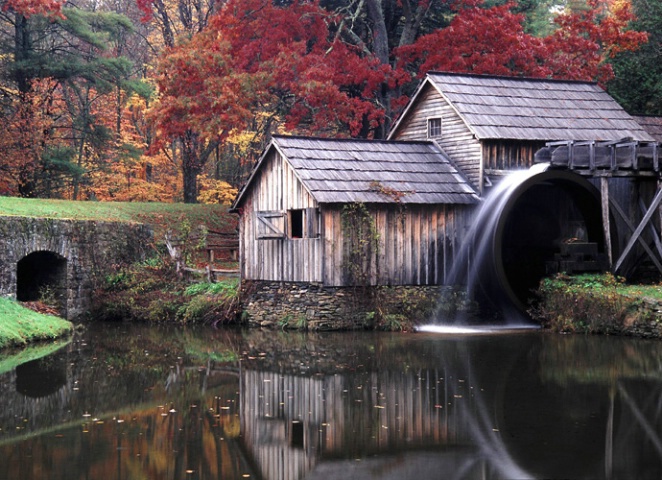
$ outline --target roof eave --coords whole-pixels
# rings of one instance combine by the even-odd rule
[[[239,213],[240,205],[246,193],[249,189],[252,183],[254,178],[267,156],[270,151],[275,145],[275,141],[276,140],[272,139],[265,149],[260,158],[253,169],[248,179],[238,194],[229,211],[231,213]]]

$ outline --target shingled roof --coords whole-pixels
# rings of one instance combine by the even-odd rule
[[[662,142],[662,117],[658,116],[632,116],[657,142]]]
[[[257,171],[273,149],[277,149],[293,168],[297,177],[318,203],[393,203],[397,201],[410,204],[468,204],[478,202],[479,196],[439,147],[432,142],[405,142],[362,140],[347,140],[284,136],[275,136],[256,167]],[[235,206],[239,205],[246,190],[250,188],[251,178],[246,187],[237,198]]]
[[[589,82],[570,81],[431,72],[426,79],[448,100],[478,139],[549,140],[616,140],[629,137],[635,140],[648,141],[654,140],[612,97],[596,84]]]

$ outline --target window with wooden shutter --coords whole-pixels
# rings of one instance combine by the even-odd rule
[[[316,208],[305,208],[305,236],[308,238],[318,238],[320,234],[320,219],[319,210]]]
[[[280,239],[285,238],[285,220],[286,216],[284,212],[278,211],[258,211],[256,214],[256,233],[257,239]]]

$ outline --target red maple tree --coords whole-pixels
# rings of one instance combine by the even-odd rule
[[[514,2],[485,9],[482,0],[462,0],[455,6],[458,12],[448,27],[421,37],[414,44],[399,48],[396,53],[402,67],[413,68],[423,74],[428,71],[435,70],[500,75],[514,75],[600,81],[601,85],[614,76],[606,59],[620,51],[637,49],[648,38],[646,33],[629,30],[628,25],[633,18],[628,0],[611,1],[605,10],[605,3],[598,0],[589,0],[587,9],[562,13],[555,18],[557,28],[549,37],[538,38],[526,33],[523,27],[524,16],[513,12]]]
[[[5,0],[0,2],[1,8],[6,11],[12,11],[24,16],[28,17],[39,14],[49,17],[62,17],[61,10],[65,0]]]
[[[357,49],[341,41],[334,31],[337,18],[314,2],[297,1],[285,6],[262,0],[230,0],[210,21],[208,27],[189,41],[168,51],[160,62],[158,84],[161,98],[151,114],[158,129],[161,147],[175,140],[181,146],[186,201],[194,201],[196,190],[195,180],[213,150],[231,130],[247,124],[259,111],[281,120],[291,132],[310,134],[367,136],[382,121],[383,110],[374,100],[376,90],[388,80],[391,69],[373,58],[360,55]]]
[[[545,46],[548,53],[547,62],[555,77],[580,80],[594,80],[603,85],[614,77],[611,65],[607,60],[622,51],[633,51],[648,40],[648,33],[627,29],[634,17],[629,0],[612,1],[607,3],[597,0],[588,0],[588,9],[567,12],[557,17],[555,21],[559,28],[551,35],[545,39]]]
[[[518,75],[536,77],[543,77],[552,74],[551,70],[543,64],[546,52],[543,41],[524,32],[523,23],[524,15],[512,13],[513,3],[487,8],[482,7],[482,0],[465,0],[456,4],[457,13],[448,27],[421,37],[413,44],[399,48],[396,53],[402,66],[414,66],[422,75],[431,70],[499,75]]]

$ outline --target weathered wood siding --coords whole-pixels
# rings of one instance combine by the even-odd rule
[[[444,284],[471,214],[471,206],[463,205],[407,205],[401,209],[399,205],[373,205],[368,208],[379,234],[378,248],[372,252],[370,260],[371,284],[386,285],[440,285]],[[345,286],[349,284],[348,271],[346,264],[347,247],[343,230],[342,206],[327,206],[322,211],[322,219],[323,257],[325,262],[323,281],[326,286]]]
[[[322,240],[317,236],[313,238],[290,238],[290,220],[287,212],[293,209],[306,209],[305,224],[315,224],[304,230],[318,232],[316,225],[319,221],[316,211],[317,205],[315,201],[296,177],[290,165],[274,150],[264,163],[253,182],[252,187],[243,206],[240,224],[240,242],[242,278],[250,280],[260,280],[322,282]],[[274,235],[266,239],[260,230],[265,225],[257,217],[264,213],[276,229],[283,230],[279,239]]]
[[[535,152],[544,147],[545,141],[505,140],[487,140],[482,142],[484,170],[504,170],[525,169],[531,167],[533,163]]]
[[[445,152],[462,171],[477,189],[482,192],[481,145],[465,123],[456,112],[437,90],[430,86],[425,91],[421,92],[420,100],[413,107],[392,137],[391,140],[428,140],[427,123],[428,118],[442,118],[442,138],[435,139]]]

